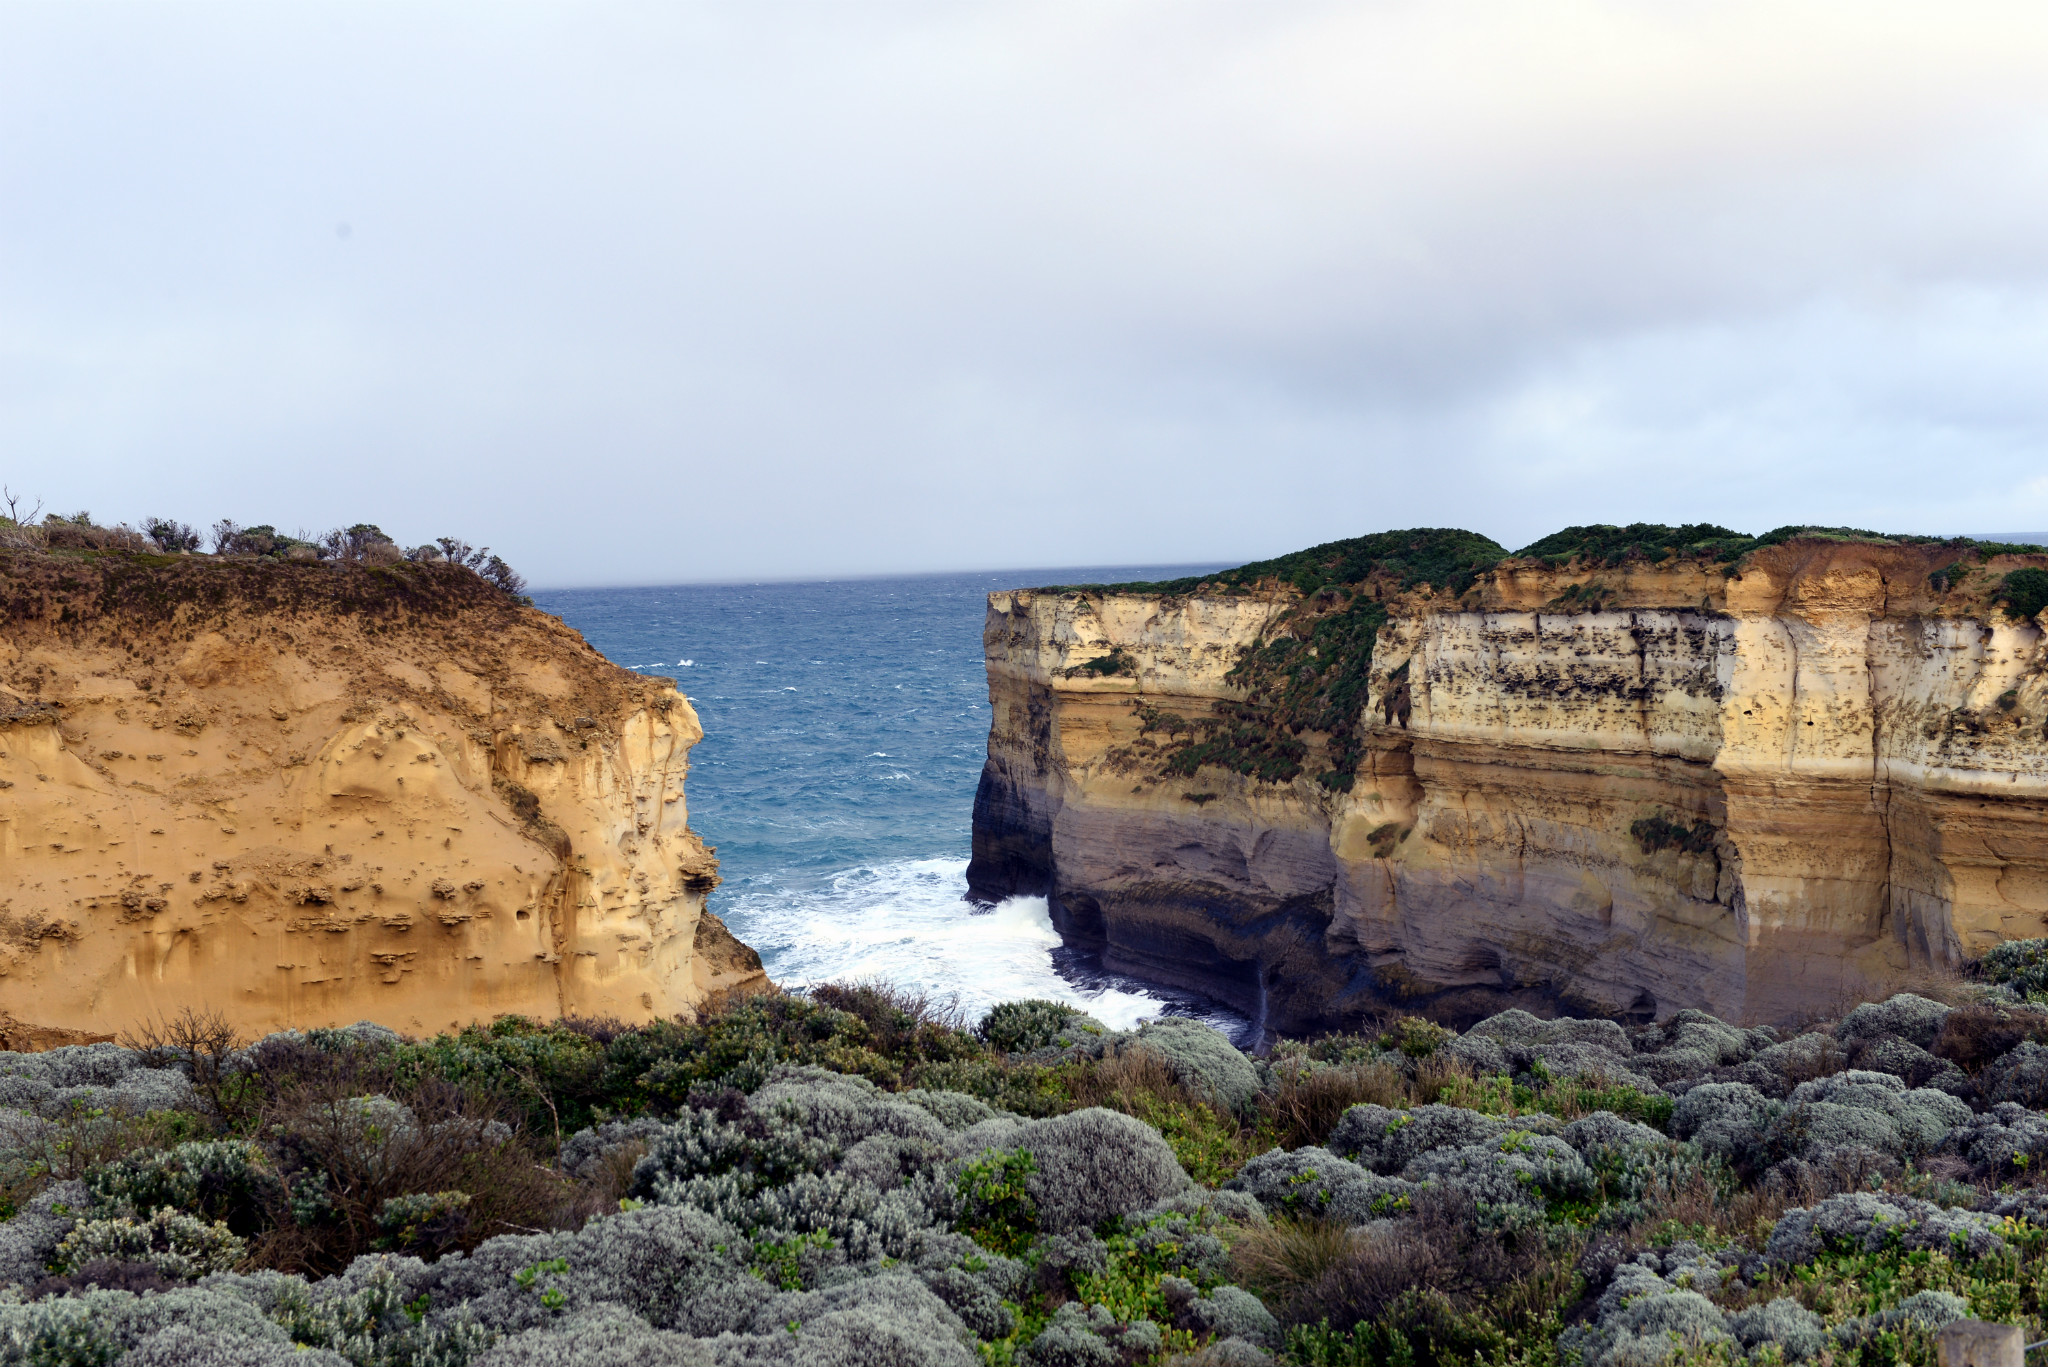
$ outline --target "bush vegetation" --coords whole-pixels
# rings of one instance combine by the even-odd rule
[[[406,561],[452,564],[467,569],[517,599],[525,593],[526,581],[492,550],[448,536],[406,550],[374,524],[360,523],[318,534],[302,529],[290,535],[269,524],[245,526],[229,518],[216,521],[205,534],[176,519],[153,516],[141,519],[139,530],[124,523],[112,527],[96,524],[90,512],[42,515],[40,503],[22,515],[19,495],[0,495],[10,511],[0,517],[0,550],[174,556],[200,555],[202,545],[211,544],[213,556],[309,563],[352,563],[386,565]]]
[[[127,1043],[0,1058],[0,1361],[418,1363],[845,1362],[1066,1364],[1243,1363],[1596,1367],[1687,1361],[1929,1363],[1938,1325],[1963,1313],[2048,1328],[2048,1094],[2015,1100],[2048,1034],[2048,1011],[2031,1005],[2048,942],[2002,947],[1961,1006],[1901,995],[1798,1034],[1734,1027],[1696,1011],[1644,1026],[1504,1013],[1458,1034],[1416,1017],[1243,1054],[1201,1023],[1169,1019],[1120,1033],[1059,1002],[1007,1002],[970,1026],[939,1004],[871,982],[729,1000],[692,1020],[540,1022],[514,1017],[416,1041],[370,1025],[239,1040],[218,1020],[188,1015]]]
[[[2022,619],[2031,619],[2048,607],[2048,571],[2030,567],[2013,571],[2005,576],[1999,593],[2010,615]]]

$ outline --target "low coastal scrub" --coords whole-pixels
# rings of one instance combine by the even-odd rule
[[[1136,1367],[1140,1364],[1620,1367],[1689,1363],[1931,1364],[1938,1328],[1966,1315],[2048,1328],[2048,941],[2001,946],[1949,1003],[1903,994],[1797,1032],[1735,1026],[1694,1010],[1648,1026],[1503,1012],[1460,1034],[1416,1017],[1244,1054],[1203,1023],[1169,1017],[1120,1032],[1054,1001],[1006,1002],[970,1024],[934,1003],[872,983],[728,1000],[690,1021],[498,1020],[419,1040],[369,1024],[240,1040],[219,1021],[188,1016],[132,1041],[0,1056],[0,1363],[623,1367],[659,1363]]]
[[[214,556],[314,564],[325,562],[378,566],[407,562],[452,565],[467,569],[513,597],[523,596],[527,581],[488,547],[475,547],[458,538],[443,537],[407,550],[374,524],[360,523],[318,534],[304,529],[288,534],[269,524],[245,526],[231,519],[220,519],[205,533],[175,519],[154,516],[141,519],[140,527],[100,525],[88,510],[66,515],[41,513],[40,505],[23,514],[18,496],[4,496],[9,513],[0,515],[0,550],[183,557],[203,553],[202,546],[210,545]]]

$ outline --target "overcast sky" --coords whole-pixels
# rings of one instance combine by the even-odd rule
[[[1516,546],[1571,522],[1716,520],[1751,532],[1794,521],[1942,532],[2048,525],[2048,5],[1929,3],[1112,3],[345,4],[0,3],[0,480],[64,510],[313,528],[371,520],[407,543],[446,533],[491,544],[541,586],[1004,567],[1248,559],[1389,526],[1464,525]]]

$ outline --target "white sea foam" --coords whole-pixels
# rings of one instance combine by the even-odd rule
[[[1043,897],[1014,897],[985,912],[964,901],[966,860],[921,858],[841,871],[820,887],[797,889],[759,880],[732,890],[720,910],[735,934],[762,953],[769,975],[786,988],[822,982],[877,979],[957,1000],[970,1020],[1000,1001],[1040,998],[1069,1002],[1116,1028],[1130,1028],[1142,1019],[1189,1011],[1188,1006],[1129,981],[1073,981],[1056,970],[1053,952],[1062,944]],[[1227,1028],[1235,1023],[1226,1013],[1199,1012]]]

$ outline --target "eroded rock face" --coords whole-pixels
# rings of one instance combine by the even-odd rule
[[[2048,933],[2048,665],[2041,628],[1928,586],[1953,549],[1799,541],[1757,551],[1733,574],[1694,565],[1585,572],[1508,561],[1460,599],[1424,591],[1391,596],[1372,660],[1366,759],[1347,792],[1302,776],[1272,784],[1209,765],[1181,776],[1157,763],[1164,732],[1144,727],[1144,707],[1204,718],[1239,698],[1228,669],[1297,600],[1292,590],[1170,597],[1092,592],[992,594],[985,637],[994,721],[975,814],[974,894],[1049,893],[1060,929],[1120,968],[1215,993],[1284,1031],[1343,1021],[1368,1006],[1393,1001],[1471,1020],[1511,1004],[1647,1018],[1696,1007],[1735,1019],[1778,1020],[1877,994],[1927,966],[1952,966],[2002,940]]]
[[[713,990],[764,985],[759,961],[704,909],[716,859],[689,829],[682,785],[699,721],[673,685],[613,667],[566,626],[447,566],[283,565],[254,560],[57,559],[20,554],[0,562],[0,1000],[13,1018],[63,1030],[116,1032],[187,1007],[218,1008],[245,1032],[371,1020],[425,1032],[506,1012],[608,1014],[634,1020],[686,1011]]]

